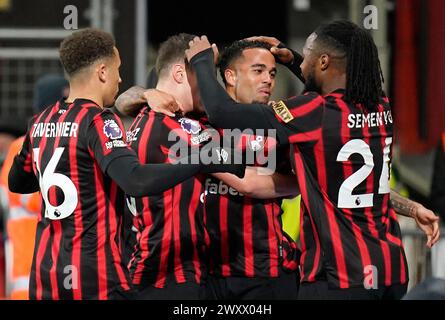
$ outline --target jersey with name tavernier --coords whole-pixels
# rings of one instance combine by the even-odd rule
[[[204,185],[204,179],[202,173],[190,178],[159,195],[139,198],[127,198],[130,209],[135,216],[133,225],[137,231],[136,242],[129,265],[130,274],[135,285],[144,287],[150,285],[162,289],[170,278],[177,283],[192,282],[200,284],[207,272],[204,259],[206,235],[203,219]],[[192,118],[177,116],[173,118],[151,111],[145,106],[134,121],[128,132],[128,143],[136,152],[141,163],[167,163],[178,157],[186,156],[210,140],[212,136],[202,122]]]
[[[77,98],[74,103],[66,104],[61,100],[33,118],[30,128],[26,136],[30,147],[24,170],[28,172],[33,171],[39,180],[43,203],[40,217],[37,226],[35,247],[30,280],[30,299],[107,299],[120,292],[130,289],[130,280],[126,266],[122,263],[119,249],[122,215],[125,203],[124,192],[104,173],[112,159],[132,153],[125,143],[125,133],[120,119],[108,110],[104,110],[91,101]]]
[[[208,176],[205,183],[206,189],[206,227],[209,233],[210,243],[208,250],[210,273],[224,277],[236,276],[241,277],[260,277],[265,278],[278,277],[282,269],[295,270],[298,266],[298,260],[299,252],[295,242],[282,230],[281,211],[281,198],[262,200],[246,196],[214,177]],[[270,166],[269,159],[275,158],[277,172],[288,174],[292,174],[291,168],[289,164],[289,147],[277,147],[276,140],[271,136],[248,134],[243,133],[235,136],[232,140],[235,144],[237,150],[243,153],[244,160],[248,159],[248,154],[252,155],[249,165],[264,166]],[[224,131],[220,131],[222,136],[227,140]]]
[[[401,238],[400,228],[394,211],[390,204],[389,172],[393,131],[393,123],[389,101],[385,96],[374,111],[366,111],[362,105],[349,103],[344,99],[344,90],[338,90],[325,96],[312,92],[277,103],[273,106],[274,113],[270,113],[270,122],[276,129],[281,141],[287,141],[293,148],[293,161],[297,175],[302,197],[301,214],[302,219],[300,236],[302,255],[300,259],[302,282],[311,282],[321,279],[327,279],[332,286],[338,288],[359,287],[372,288],[407,282],[407,265]]]

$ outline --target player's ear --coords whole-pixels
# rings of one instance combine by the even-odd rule
[[[103,63],[102,63],[98,65],[96,71],[97,69],[98,76],[100,81],[102,82],[106,82],[107,76],[107,66]]]
[[[329,66],[330,62],[330,58],[329,55],[325,54],[322,54],[319,58],[319,63],[321,71],[325,71]]]
[[[173,78],[176,82],[180,84],[186,81],[187,74],[184,66],[180,64],[177,64],[173,65],[171,70]]]
[[[230,69],[226,69],[224,72],[224,74],[226,82],[229,86],[234,87],[236,83],[237,77],[236,73],[234,70]]]

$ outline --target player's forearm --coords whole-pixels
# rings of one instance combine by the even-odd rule
[[[414,218],[415,212],[416,214],[417,207],[419,204],[409,199],[402,196],[392,189],[390,192],[390,202],[392,206],[397,214],[412,218]]]
[[[241,179],[231,174],[219,173],[213,175],[245,196],[258,199],[270,199],[293,196],[299,193],[298,187],[295,176],[290,177],[279,173],[269,174],[262,172],[262,168],[256,168],[251,167],[247,168],[245,177]]]
[[[164,164],[155,164],[141,165],[136,157],[125,156],[114,159],[109,165],[107,169],[107,173],[122,189],[127,194],[134,197],[150,196],[160,194],[176,185],[197,174],[201,171],[201,164],[180,165]]]
[[[115,106],[118,111],[124,115],[129,116],[136,116],[142,106],[146,102],[144,95],[145,89],[138,86],[134,86],[129,89],[120,95],[118,97],[115,102]]]
[[[199,173],[229,172],[243,178],[245,167],[242,165],[227,164],[214,162],[205,165],[200,163],[196,164],[192,164],[195,158],[191,155],[181,163],[185,164],[149,164],[141,165],[136,156],[129,155],[118,157],[111,161],[106,170],[107,174],[117,183],[126,194],[135,197],[150,196],[159,194],[192,177]]]
[[[287,65],[288,69],[296,76],[297,76],[300,81],[304,83],[305,83],[305,80],[302,73],[300,66],[303,60],[302,56],[294,50],[290,49],[293,53],[294,57],[293,63],[289,65]]]

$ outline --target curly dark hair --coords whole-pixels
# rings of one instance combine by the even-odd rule
[[[92,28],[88,28],[73,33],[62,41],[59,49],[60,59],[65,70],[70,77],[79,71],[91,65],[98,60],[103,58],[112,57],[114,54],[113,48],[115,47],[115,41],[112,35],[106,32]]]
[[[219,69],[220,75],[225,85],[226,81],[224,73],[236,60],[242,56],[244,50],[250,49],[261,48],[265,49],[269,51],[272,46],[266,42],[245,40],[237,40],[223,50],[224,51],[220,54],[217,66]]]
[[[181,33],[176,35],[171,36],[161,44],[159,50],[158,55],[156,61],[155,67],[158,77],[162,77],[166,69],[172,64],[179,61],[183,62],[187,65],[185,57],[185,51],[189,46],[189,42],[196,36],[194,35],[185,33]]]

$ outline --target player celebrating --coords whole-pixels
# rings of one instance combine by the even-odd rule
[[[376,46],[368,33],[350,22],[341,21],[321,26],[307,39],[303,52],[304,56],[301,68],[306,84],[307,93],[275,104],[273,110],[263,105],[238,104],[231,100],[217,82],[214,73],[212,49],[206,38],[195,38],[186,53],[197,74],[201,97],[211,122],[220,127],[229,128],[276,129],[280,144],[291,144],[293,148],[292,158],[302,196],[302,216],[301,245],[302,283],[299,297],[314,299],[366,299],[401,298],[406,291],[407,283],[407,267],[398,223],[389,201],[389,165],[391,157],[392,129],[392,120],[389,102],[382,92],[382,78]],[[435,228],[431,235],[432,242],[437,241],[438,232]]]
[[[119,119],[106,108],[113,104],[121,81],[119,74],[120,58],[113,38],[110,34],[94,29],[87,29],[73,33],[63,41],[60,47],[60,57],[70,83],[70,94],[66,100],[61,100],[33,118],[22,149],[15,159],[9,175],[9,186],[12,192],[29,193],[40,189],[43,201],[41,217],[38,223],[30,283],[30,299],[117,299],[127,297],[130,291],[128,272],[122,262],[119,248],[122,216],[125,201],[124,192],[133,196],[139,196],[159,193],[196,174],[203,169],[203,165],[176,165],[162,164],[141,166],[133,151],[126,145],[123,127]],[[238,172],[239,167],[229,166],[229,171]],[[219,165],[209,168],[221,169]]]
[[[215,174],[216,177],[208,177],[207,183],[208,187],[206,201],[206,223],[210,239],[208,252],[210,265],[207,294],[210,299],[296,299],[299,280],[297,271],[299,253],[293,240],[282,231],[281,208],[282,196],[290,196],[300,193],[295,178],[291,171],[288,155],[288,146],[279,146],[276,150],[277,171],[272,177],[276,189],[286,191],[282,194],[277,193],[258,199],[252,194],[252,190],[267,189],[254,179],[250,185],[245,183],[247,179],[232,178],[229,186],[216,179],[228,174]],[[268,103],[275,86],[275,79],[277,71],[275,59],[270,50],[272,45],[259,41],[237,40],[221,52],[218,63],[219,71],[228,93],[235,101],[243,103]],[[271,144],[265,142],[266,138],[260,135],[252,139],[247,139],[246,148],[249,153],[256,149],[261,152]],[[238,192],[231,192],[231,186]]]

